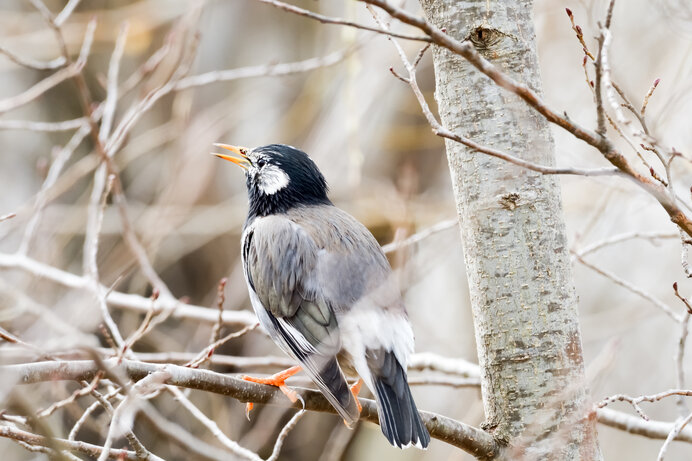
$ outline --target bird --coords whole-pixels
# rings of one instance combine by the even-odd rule
[[[375,238],[365,226],[329,201],[327,182],[313,160],[303,150],[283,144],[271,144],[252,149],[225,144],[214,144],[236,155],[213,154],[244,169],[249,205],[241,239],[241,260],[251,303],[261,325],[277,345],[300,364],[268,378],[242,377],[247,380],[277,386],[294,402],[298,395],[285,385],[285,380],[302,369],[326,398],[350,429],[358,421],[361,409],[357,396],[363,382],[375,396],[381,429],[390,444],[400,448],[416,447],[424,449],[429,445],[430,435],[419,414],[407,381],[407,361],[414,348],[414,337],[394,274],[384,253]],[[350,389],[346,375],[360,378]]]

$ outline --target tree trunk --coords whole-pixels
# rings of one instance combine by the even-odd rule
[[[510,459],[600,459],[594,418],[590,418],[589,399],[585,381],[577,307],[563,218],[558,180],[473,151],[460,144],[446,140],[446,150],[453,183],[464,248],[482,379],[482,391],[486,417],[484,428],[510,447]],[[443,125],[482,144],[503,150],[533,162],[548,165],[554,163],[554,145],[548,123],[514,95],[496,86],[464,60],[439,47],[434,48],[436,97]],[[540,81],[530,0],[420,0],[430,22],[460,40],[470,39],[484,56],[504,71],[540,92]]]

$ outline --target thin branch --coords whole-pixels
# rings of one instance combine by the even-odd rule
[[[76,390],[67,398],[52,404],[47,408],[36,413],[36,417],[43,418],[49,416],[59,409],[74,402],[79,398],[89,394],[96,389],[103,374],[101,373],[97,373],[90,383],[85,387]]]
[[[581,27],[575,23],[574,16],[570,8],[565,8],[566,12],[570,20],[572,29],[575,33],[578,40],[582,46],[583,51],[586,57],[590,58],[593,61],[597,59],[594,56],[588,49],[588,47],[584,39],[583,32]]]
[[[616,284],[649,301],[676,322],[680,323],[682,319],[681,315],[676,314],[669,306],[638,287],[624,280],[612,273],[590,263],[577,254],[576,259],[585,266],[591,269],[609,279]]]
[[[155,431],[157,431],[167,439],[180,446],[194,456],[194,459],[201,459],[215,461],[227,461],[229,453],[196,437],[179,425],[167,419],[158,411],[154,405],[147,405],[144,411],[140,412],[139,417],[151,424]]]
[[[602,408],[616,401],[621,401],[630,403],[642,418],[648,421],[649,417],[644,413],[639,404],[643,402],[656,402],[668,397],[675,396],[684,396],[688,397],[692,396],[692,390],[682,389],[672,389],[655,394],[647,395],[642,395],[637,397],[633,397],[625,394],[617,394],[606,398],[597,403],[597,408]]]
[[[680,433],[687,425],[692,419],[692,412],[685,417],[680,419],[675,423],[674,427],[670,432],[659,452],[657,459],[657,461],[663,461],[666,454],[668,448],[672,442],[674,440],[678,437]]]
[[[100,143],[105,143],[110,132],[118,98],[118,77],[121,59],[123,55],[129,27],[127,22],[123,22],[117,37],[108,70],[107,83],[107,95],[103,107],[104,107],[99,134]]]
[[[260,2],[268,4],[288,12],[316,20],[324,24],[331,24],[342,25],[368,31],[375,32],[379,34],[386,35],[402,39],[416,41],[431,42],[430,38],[426,36],[415,36],[404,34],[395,33],[388,30],[375,28],[339,18],[329,17],[282,2],[275,0],[256,0]]]
[[[81,69],[76,65],[72,65],[61,69],[35,84],[25,91],[17,95],[1,100],[0,101],[0,114],[16,109],[31,102],[39,97],[52,88],[77,74]]]
[[[219,347],[232,339],[235,339],[244,335],[258,327],[259,323],[247,326],[237,332],[230,333],[224,337],[217,340],[208,346],[202,351],[191,361],[184,365],[193,368],[197,368],[202,364],[211,359],[215,350]]]
[[[642,119],[644,119],[646,110],[649,100],[660,82],[660,77],[653,82],[653,83],[651,87],[647,93],[644,99],[640,112]]]
[[[173,295],[168,287],[155,270],[143,245],[139,240],[134,230],[130,217],[124,192],[122,188],[122,183],[118,180],[114,185],[114,192],[113,197],[121,219],[123,237],[134,256],[142,272],[152,286],[160,292],[162,298],[174,299]]]
[[[219,314],[217,322],[215,323],[211,333],[210,343],[215,343],[220,339],[221,331],[223,323],[223,305],[225,301],[225,289],[228,279],[224,276],[219,282],[217,289],[217,307]]]
[[[606,125],[605,121],[606,117],[605,109],[603,103],[602,88],[602,84],[604,69],[604,65],[603,60],[606,53],[605,46],[606,48],[605,32],[609,27],[615,0],[610,0],[608,7],[606,26],[599,37],[597,58],[595,64],[595,85],[594,92],[596,100],[597,129],[596,132],[602,137],[606,137]]]
[[[89,283],[88,279],[37,261],[22,255],[0,253],[0,267],[21,269],[36,276],[49,280],[64,286],[76,289],[89,289]],[[183,318],[211,324],[217,321],[218,313],[204,306],[186,305],[174,299],[167,299],[159,298],[159,307],[164,310],[171,310],[173,318]],[[146,313],[149,309],[151,304],[150,299],[139,295],[112,291],[108,291],[106,287],[101,286],[102,291],[107,292],[106,300],[111,306],[130,310],[142,313]],[[253,325],[258,322],[256,316],[248,311],[231,311],[225,310],[223,316],[225,325]]]
[[[54,22],[58,27],[62,26],[69,17],[80,2],[80,0],[69,0],[61,12],[55,17]]]
[[[37,83],[27,90],[22,93],[0,101],[0,114],[16,109],[34,100],[39,97],[47,91],[68,79],[74,77],[79,74],[86,63],[86,60],[90,51],[95,29],[95,22],[91,21],[88,25],[87,28],[78,60],[61,69]]]
[[[676,367],[676,385],[680,388],[685,388],[685,376],[684,361],[686,344],[689,332],[689,323],[691,314],[689,310],[684,315],[681,324],[681,330],[674,359]],[[676,403],[681,417],[690,412],[682,396],[679,396]]]
[[[17,215],[14,213],[7,213],[9,214],[1,215],[0,216],[0,222],[14,218]]]
[[[456,388],[480,387],[481,383],[479,378],[460,378],[444,376],[433,376],[411,377],[409,375],[408,380],[409,385],[416,386],[420,385],[431,386],[446,386]]]
[[[39,61],[16,54],[12,52],[4,46],[0,45],[0,54],[4,54],[6,57],[20,66],[35,70],[53,70],[62,67],[66,64],[66,59],[62,56],[49,61]]]
[[[278,460],[283,444],[290,431],[296,426],[298,422],[306,413],[306,409],[301,409],[295,414],[293,416],[282,429],[279,434],[277,438],[271,455],[266,461],[274,461]]]
[[[597,411],[598,422],[607,426],[619,429],[623,431],[653,439],[666,439],[674,428],[676,424],[657,421],[646,421],[640,418],[618,411],[607,408],[599,408]],[[688,428],[684,428],[675,440],[692,443],[692,429]]]
[[[582,257],[597,251],[603,248],[634,239],[642,239],[652,241],[652,242],[659,239],[666,239],[679,238],[679,233],[675,233],[660,231],[662,232],[634,232],[619,234],[609,238],[598,241],[574,251],[578,255]]]
[[[385,253],[390,253],[409,246],[414,245],[427,238],[437,233],[456,227],[458,224],[458,218],[454,218],[448,220],[442,221],[432,226],[422,230],[401,241],[395,241],[385,245],[382,248]]]
[[[47,192],[55,183],[60,175],[64,166],[89,132],[89,126],[83,124],[74,134],[70,140],[57,154],[50,167],[47,175],[37,195],[31,216],[18,250],[18,254],[28,254],[29,249],[33,241],[34,236],[41,219],[43,210],[48,202]]]
[[[39,122],[27,120],[0,120],[0,130],[21,130],[43,132],[54,132],[67,131],[80,128],[87,124],[87,120],[84,116],[80,118],[58,122]]]
[[[311,58],[294,62],[243,67],[234,69],[212,71],[183,78],[171,85],[163,94],[167,94],[171,91],[181,91],[190,88],[208,85],[214,83],[231,81],[249,78],[264,77],[283,76],[307,72],[321,68],[332,66],[342,61],[353,52],[353,47],[347,49],[334,52],[324,56]]]
[[[113,410],[108,401],[120,393],[120,388],[116,388],[104,396],[97,392],[91,393],[97,400],[88,407],[87,408],[76,422],[70,431],[68,436],[68,440],[71,441],[75,440],[79,431],[87,419],[98,407],[103,406],[106,411]]]
[[[10,439],[23,442],[33,446],[47,447],[51,447],[55,446],[61,449],[83,454],[95,458],[101,455],[104,449],[100,446],[84,442],[74,441],[58,438],[50,438],[35,434],[2,424],[0,424],[0,437],[10,438]],[[138,459],[136,452],[120,449],[111,449],[107,451],[109,459],[122,459],[130,461],[137,461]]]
[[[214,421],[208,417],[198,408],[176,387],[168,386],[168,389],[178,401],[186,409],[211,432],[218,441],[228,449],[231,453],[244,459],[255,461],[262,461],[260,457],[255,453],[241,446],[236,442],[227,437]]]
[[[167,380],[169,376],[166,371],[161,370],[148,375],[129,388],[123,388],[126,392],[126,396],[117,408],[110,407],[111,413],[110,423],[107,435],[103,450],[97,461],[106,461],[108,454],[106,450],[110,450],[114,439],[125,435],[135,451],[139,460],[163,461],[162,459],[148,451],[137,438],[132,431],[132,427],[135,416],[141,405],[141,401],[148,399],[155,395],[157,389],[161,388],[163,382]],[[105,401],[104,406],[109,407],[109,403]]]
[[[106,180],[106,169],[103,163],[96,173],[88,207],[87,225],[83,251],[83,269],[88,282],[88,286],[95,297],[101,312],[102,319],[117,347],[122,349],[124,342],[122,336],[108,309],[106,298],[107,292],[99,282],[99,275],[97,259],[100,232],[107,199],[115,179],[115,175],[109,175],[104,190],[104,184]]]
[[[207,391],[230,396],[242,402],[252,402],[260,404],[277,404],[283,406],[290,404],[278,388],[258,384],[206,370],[189,368],[172,365],[154,365],[124,359],[120,367],[131,379],[137,381],[159,370],[170,374],[169,385]],[[421,416],[432,437],[453,445],[481,458],[495,456],[501,448],[489,433],[446,417],[421,410]],[[0,366],[0,373],[9,380],[21,384],[29,384],[47,381],[64,380],[89,380],[99,371],[99,366],[92,361],[70,361],[68,362],[41,362],[29,364]],[[305,410],[335,413],[333,408],[320,392],[306,389],[296,389],[305,403]],[[378,423],[377,408],[373,400],[361,398],[360,402],[363,407],[360,419]],[[110,359],[104,362],[110,369],[116,367],[116,359]],[[291,405],[295,408],[303,408],[300,401]]]

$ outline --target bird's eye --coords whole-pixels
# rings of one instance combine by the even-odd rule
[[[263,168],[265,166],[266,162],[264,159],[261,158],[257,160],[256,164],[258,168]]]

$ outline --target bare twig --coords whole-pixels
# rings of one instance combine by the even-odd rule
[[[242,458],[254,461],[261,461],[261,458],[255,453],[241,446],[236,442],[227,437],[214,421],[209,418],[193,404],[189,400],[180,390],[172,386],[168,386],[168,389],[182,406],[186,409],[213,434],[216,439],[233,454]]]
[[[185,450],[196,459],[215,461],[226,461],[228,458],[228,452],[206,442],[190,433],[184,428],[178,424],[167,419],[158,411],[154,405],[150,404],[138,415],[151,425],[154,430]]]
[[[0,218],[0,222],[14,218],[17,215],[14,213],[7,213],[9,214],[1,215]]]
[[[607,408],[599,408],[597,411],[597,417],[599,423],[631,433],[654,439],[666,439],[674,428],[676,424],[657,421],[646,421],[640,418]],[[689,428],[684,428],[677,437],[676,440],[692,443],[692,430]]]
[[[80,0],[69,0],[60,13],[55,17],[54,22],[58,27],[62,26],[69,17],[80,2]]]
[[[296,413],[287,423],[282,429],[279,434],[275,442],[274,447],[272,453],[268,459],[267,457],[267,461],[274,461],[278,460],[282,446],[289,432],[296,426],[298,422],[305,414],[306,410],[303,408]]]
[[[257,322],[256,324],[247,326],[237,332],[231,333],[222,338],[219,339],[209,345],[202,351],[191,361],[184,365],[193,368],[197,368],[202,364],[211,359],[215,349],[232,339],[240,337],[260,326]]]
[[[658,454],[657,461],[663,461],[666,454],[668,448],[672,442],[674,440],[678,437],[680,433],[687,425],[692,419],[692,412],[685,417],[681,418],[677,421],[667,437]]]
[[[210,343],[214,343],[219,340],[223,323],[223,305],[225,301],[225,289],[228,279],[224,276],[219,282],[217,289],[217,307],[219,314],[217,322],[215,323],[211,334]]]
[[[660,232],[632,232],[620,234],[593,243],[575,251],[576,254],[582,257],[597,251],[603,248],[634,239],[641,239],[653,242],[659,239],[670,239],[679,237],[679,233],[667,232],[662,231]]]
[[[56,446],[61,449],[83,454],[95,458],[101,455],[104,450],[101,446],[95,445],[89,443],[56,438],[49,439],[43,436],[35,434],[2,424],[0,424],[0,436],[14,440],[23,442],[32,446],[47,447]],[[118,449],[109,449],[106,454],[111,458],[133,461],[138,460],[137,454],[133,451]]]
[[[28,272],[38,277],[42,277],[67,287],[78,289],[89,289],[89,282],[87,278],[76,275],[42,263],[22,255],[0,253],[0,267],[11,268],[17,268]],[[206,307],[183,304],[174,299],[166,299],[160,298],[158,302],[161,310],[171,310],[173,318],[184,318],[206,323],[213,324],[218,318],[218,313]],[[101,288],[106,293],[106,301],[112,306],[145,313],[150,309],[150,298],[137,295],[111,291],[102,286]],[[257,321],[256,316],[248,311],[231,311],[227,310],[223,313],[225,325],[254,325]]]
[[[652,85],[644,99],[643,102],[640,112],[642,119],[644,118],[646,110],[649,100],[660,82],[660,78],[659,78],[654,81]]]
[[[573,12],[569,8],[565,8],[566,12],[571,23],[571,26],[576,35],[577,38],[582,46],[583,51],[585,56],[589,57],[592,61],[596,59],[592,53],[588,49],[588,47],[584,40],[583,32],[581,27],[575,23]]]
[[[87,121],[85,117],[57,122],[41,122],[26,120],[0,120],[0,129],[5,130],[21,130],[43,132],[54,132],[67,131],[80,128],[87,124]]]
[[[325,24],[331,24],[342,25],[373,32],[398,38],[408,40],[430,42],[430,38],[426,36],[415,36],[396,33],[389,30],[375,28],[339,18],[329,17],[316,13],[276,0],[256,0],[262,3],[266,3],[288,12],[313,19]]]
[[[390,243],[383,246],[382,248],[385,253],[390,253],[408,246],[414,245],[434,234],[453,228],[458,225],[458,218],[454,218],[448,220],[442,221],[411,236],[403,240]]]
[[[591,269],[609,279],[616,284],[626,289],[650,302],[673,320],[678,323],[682,322],[682,317],[674,312],[669,306],[645,291],[610,272],[603,269],[587,261],[577,254],[576,259],[585,266]]]
[[[94,295],[100,308],[103,321],[107,328],[109,334],[114,341],[117,348],[122,348],[124,342],[116,324],[112,318],[108,309],[105,290],[99,282],[99,275],[97,259],[99,236],[103,218],[103,214],[107,199],[115,179],[115,175],[109,175],[105,190],[103,184],[106,180],[105,176],[106,172],[104,164],[96,172],[89,204],[88,219],[83,252],[83,264],[85,275],[89,283],[89,287]]]
[[[104,373],[97,373],[90,383],[85,387],[76,390],[67,398],[52,404],[47,408],[36,413],[36,417],[41,418],[49,416],[59,409],[74,402],[79,398],[89,394],[96,389],[103,374]]]
[[[54,185],[64,166],[89,132],[89,126],[83,124],[79,130],[75,133],[67,144],[58,152],[36,197],[33,211],[17,253],[25,255],[27,254],[32,243],[36,230],[41,219],[43,210],[48,202],[47,191]]]
[[[105,100],[101,124],[99,132],[99,138],[101,143],[105,143],[109,135],[116,107],[116,103],[118,98],[118,77],[120,64],[123,54],[129,27],[126,21],[121,26],[110,61],[107,80],[107,95]]]
[[[135,416],[141,405],[141,401],[145,399],[151,398],[162,385],[169,377],[168,373],[164,369],[151,374],[139,381],[128,389],[125,398],[116,409],[112,410],[112,414],[107,437],[104,445],[104,449],[99,456],[98,461],[105,461],[108,457],[107,450],[110,450],[114,439],[123,435],[129,435],[128,440],[133,446],[138,459],[143,460],[150,460],[163,461],[162,459],[154,455],[145,448],[132,432],[132,427]],[[107,401],[103,404],[110,405]]]
[[[63,56],[54,59],[49,61],[38,61],[12,52],[0,44],[0,54],[4,54],[9,59],[19,65],[34,70],[50,70],[57,69],[64,66],[66,62]]]
[[[60,83],[79,74],[86,63],[87,57],[90,51],[95,29],[95,22],[91,21],[87,27],[83,43],[78,60],[61,69],[37,83],[27,90],[22,93],[0,101],[0,114],[10,111],[29,103]]]
[[[70,431],[68,438],[69,442],[75,440],[78,433],[84,423],[88,418],[99,406],[104,406],[108,411],[108,405],[103,404],[120,393],[120,389],[118,388],[113,390],[106,395],[102,395],[94,393],[93,394],[97,399],[97,401],[93,403],[87,408],[76,422]]]
[[[602,408],[616,401],[622,401],[630,403],[642,418],[648,421],[649,417],[644,413],[639,404],[643,402],[656,402],[668,397],[675,396],[692,396],[692,390],[680,389],[672,389],[655,394],[638,396],[639,397],[634,397],[624,394],[617,394],[606,398],[600,401],[597,405],[598,408]]]

